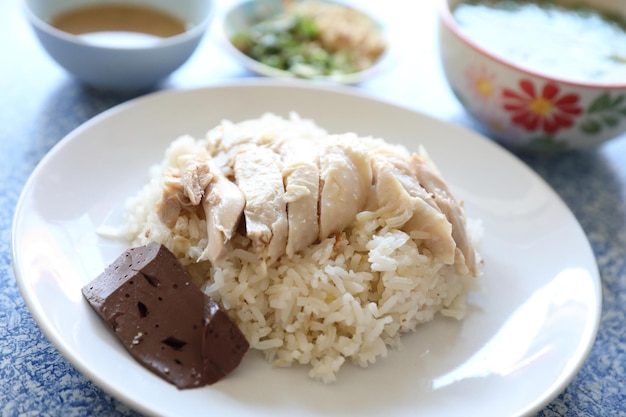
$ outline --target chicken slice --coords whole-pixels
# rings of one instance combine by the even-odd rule
[[[432,198],[419,183],[411,171],[407,161],[390,155],[375,155],[372,160],[374,191],[381,216],[385,217],[387,224],[391,227],[398,228],[406,232],[419,231],[428,233],[423,245],[430,250],[433,254],[447,264],[454,264],[456,245],[452,237],[452,226],[445,216],[435,204]]]
[[[204,191],[213,177],[206,163],[195,159],[189,159],[180,171],[176,170],[172,170],[164,176],[162,196],[157,208],[158,216],[162,223],[171,228],[175,225],[180,214],[183,209],[199,205],[204,194]]]
[[[476,257],[474,249],[467,232],[466,225],[466,221],[462,205],[457,202],[447,184],[443,179],[437,168],[422,148],[420,155],[414,154],[412,157],[412,163],[413,169],[420,183],[428,192],[432,193],[437,205],[447,218],[452,225],[452,236],[456,243],[458,250],[456,254],[458,258],[457,263],[466,266],[472,275],[477,275]]]
[[[202,206],[205,214],[208,240],[207,246],[197,261],[208,259],[213,264],[219,264],[226,256],[226,244],[232,237],[236,229],[245,206],[245,199],[242,191],[223,174],[211,157],[206,163],[213,178],[206,188],[202,202]]]
[[[162,188],[162,195],[160,200],[157,205],[157,214],[160,221],[168,227],[170,228],[174,227],[182,209],[182,203],[181,201],[184,197],[184,193],[181,181],[180,180],[180,176],[169,173],[164,176]]]
[[[291,256],[309,246],[317,240],[319,232],[318,204],[319,196],[319,181],[320,183],[317,147],[312,141],[293,139],[281,145],[280,150],[283,161],[283,179],[285,186],[285,200],[287,204],[288,232],[286,251],[287,255]]]
[[[326,149],[321,152],[320,159],[320,167],[319,238],[323,239],[343,230],[353,222],[356,216],[364,207],[367,202],[372,180],[372,175],[370,161],[366,148],[347,137],[334,137],[337,144],[327,145]]]
[[[213,178],[214,172],[210,172],[209,166],[206,161],[189,160],[186,164],[181,174],[181,183],[184,194],[188,200],[190,205],[196,205],[200,204],[206,188]]]
[[[253,246],[262,259],[269,265],[285,253],[288,229],[285,196],[281,166],[278,154],[267,148],[253,145],[242,145],[235,156],[234,163],[235,181],[245,197],[246,202],[244,212],[247,237],[252,241]]]

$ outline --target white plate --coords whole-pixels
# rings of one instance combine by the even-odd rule
[[[503,417],[536,412],[566,387],[586,359],[597,332],[601,307],[600,281],[595,260],[587,240],[575,218],[554,192],[531,170],[490,141],[470,131],[358,94],[354,90],[313,87],[304,83],[274,83],[253,81],[194,90],[161,92],[126,103],[101,114],[66,137],[41,162],[26,185],[15,213],[12,247],[16,276],[27,306],[49,339],[77,368],[111,394],[144,413],[161,416],[196,415],[200,413],[233,416],[252,414],[263,416],[343,416],[416,415],[443,416],[474,415]],[[469,316],[462,322],[439,318],[404,337],[405,347],[365,370],[349,365],[340,370],[338,383],[329,386],[307,379],[307,368],[275,369],[252,352],[234,374],[210,387],[180,391],[147,371],[130,357],[84,300],[80,289],[121,253],[124,245],[99,238],[95,229],[104,223],[115,223],[125,200],[147,181],[149,166],[160,161],[167,143],[182,134],[202,135],[225,117],[234,121],[257,117],[268,110],[285,116],[292,109],[333,132],[350,131],[378,136],[413,147],[424,144],[459,198],[465,199],[468,216],[483,220],[485,232],[482,251],[486,263],[481,291],[472,295]]]

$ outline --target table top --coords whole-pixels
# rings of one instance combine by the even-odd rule
[[[0,4],[0,27],[4,28],[0,41],[0,223],[0,408],[3,416],[51,415],[76,416],[90,415],[135,416],[139,414],[111,397],[81,374],[51,345],[32,318],[17,287],[11,263],[11,227],[16,204],[26,180],[43,156],[68,133],[92,117],[135,96],[92,91],[78,84],[45,54],[23,17],[20,0],[3,0]],[[568,387],[537,415],[542,416],[626,416],[626,219],[626,135],[594,150],[551,157],[517,155],[553,187],[578,219],[594,250],[602,279],[603,307],[599,333],[587,361]],[[371,94],[449,122],[459,124],[486,134],[479,125],[467,115],[446,84],[438,60],[436,8],[433,0],[408,3],[392,0],[393,7],[371,0],[367,4],[382,18],[396,27],[402,52],[398,62],[385,73],[356,87]],[[253,76],[224,52],[210,31],[193,57],[157,89],[192,88]],[[226,0],[217,3],[220,9]]]

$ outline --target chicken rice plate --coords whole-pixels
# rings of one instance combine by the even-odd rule
[[[468,291],[475,287],[482,263],[476,248],[481,234],[480,222],[466,219],[463,205],[453,194],[437,168],[422,148],[417,153],[373,137],[360,137],[353,133],[330,134],[312,121],[293,114],[286,118],[268,113],[259,118],[235,123],[226,120],[207,132],[206,138],[180,137],[168,147],[163,161],[152,169],[152,180],[128,202],[125,235],[134,246],[156,241],[168,247],[191,274],[196,285],[218,302],[241,329],[252,349],[260,350],[274,366],[310,365],[309,376],[325,382],[333,382],[346,361],[365,367],[400,344],[400,336],[439,314],[461,320],[465,315]]]

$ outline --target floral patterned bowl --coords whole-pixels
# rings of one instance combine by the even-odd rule
[[[457,97],[466,109],[487,128],[495,139],[512,148],[548,152],[591,148],[620,135],[626,131],[626,65],[624,73],[624,81],[617,84],[583,82],[574,82],[534,72],[491,53],[467,37],[459,27],[451,11],[463,0],[440,0],[439,21],[439,36],[442,64],[450,86]],[[626,2],[610,0],[584,0],[587,5],[620,14],[626,18]]]

